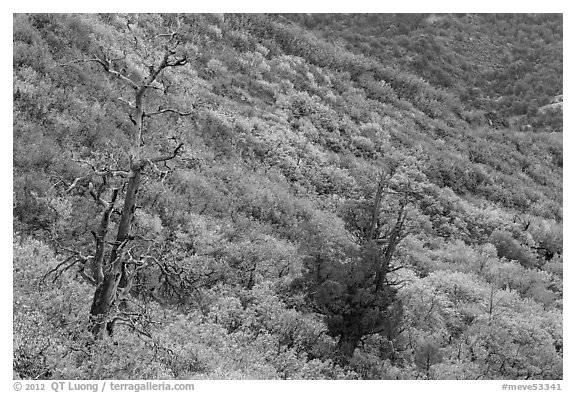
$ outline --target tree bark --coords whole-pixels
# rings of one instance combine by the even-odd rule
[[[90,312],[91,316],[91,325],[90,330],[95,338],[102,338],[104,334],[104,328],[111,325],[112,320],[109,320],[110,311],[116,299],[117,291],[121,276],[120,273],[113,274],[113,272],[109,272],[105,277],[102,283],[99,284],[95,292],[92,305]],[[111,333],[109,327],[107,332]]]
[[[372,213],[372,217],[368,233],[367,232],[366,240],[369,241],[376,240],[377,236],[378,237],[376,232],[377,230],[381,204],[384,185],[384,173],[381,173],[374,201],[373,209]]]
[[[117,298],[118,289],[128,286],[128,278],[126,275],[125,262],[122,255],[122,250],[125,246],[128,240],[135,211],[140,179],[141,169],[137,167],[132,173],[127,185],[124,205],[115,242],[110,253],[108,268],[103,280],[96,289],[90,314],[92,322],[91,330],[95,337],[100,338],[103,336],[105,327],[109,334],[113,334],[113,319],[112,310]]]
[[[101,199],[99,200],[105,207],[98,230],[94,235],[96,242],[96,252],[94,258],[87,264],[86,269],[91,277],[98,285],[104,281],[104,270],[103,272],[106,238],[108,233],[110,217],[114,209],[114,205],[116,201],[118,193],[118,188],[113,189],[113,190],[110,202],[106,202]]]
[[[347,363],[352,357],[357,347],[361,337],[361,335],[357,333],[342,333],[339,338],[337,347],[338,359],[343,364]]]

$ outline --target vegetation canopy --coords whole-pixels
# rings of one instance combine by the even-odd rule
[[[562,318],[563,291],[562,194],[562,15],[234,14],[14,14],[13,27],[13,119],[14,377],[26,379],[562,379]]]

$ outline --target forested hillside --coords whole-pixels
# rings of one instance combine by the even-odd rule
[[[27,379],[557,379],[563,378],[562,179],[562,93],[562,15],[159,15],[27,15],[13,15],[13,78],[14,376]]]
[[[342,43],[351,51],[375,57],[386,64],[395,66],[420,76],[437,87],[446,88],[455,92],[464,106],[471,111],[469,120],[491,125],[508,126],[528,130],[535,128],[556,131],[562,131],[562,111],[548,106],[562,101],[563,86],[562,47],[562,16],[555,14],[459,14],[453,15],[407,14],[400,15],[362,14],[349,15],[327,14],[293,14],[291,18],[334,42]]]

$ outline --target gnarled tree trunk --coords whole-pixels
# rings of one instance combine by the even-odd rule
[[[109,334],[113,333],[114,320],[113,309],[118,296],[119,290],[128,287],[132,278],[128,276],[122,251],[128,240],[135,211],[141,171],[140,167],[132,170],[126,189],[125,201],[121,219],[119,225],[116,240],[110,253],[109,261],[107,265],[108,271],[104,276],[104,279],[99,283],[94,295],[92,306],[90,311],[92,324],[90,329],[95,337],[102,337],[104,326]]]
[[[362,335],[359,333],[352,332],[348,333],[343,333],[340,335],[337,347],[338,358],[341,363],[346,363],[350,359],[351,359],[360,341]]]
[[[107,203],[99,198],[101,204],[107,207],[103,214],[100,228],[97,234],[97,258],[90,270],[95,272],[94,280],[97,284],[90,312],[90,330],[96,338],[101,338],[105,333],[112,334],[114,329],[114,324],[117,319],[122,319],[122,309],[123,299],[128,293],[134,273],[128,269],[125,254],[127,244],[131,239],[131,231],[136,209],[142,171],[148,164],[169,160],[175,157],[182,146],[182,142],[171,154],[164,155],[154,158],[141,158],[142,136],[145,118],[170,112],[183,116],[192,114],[172,109],[163,109],[150,113],[145,113],[144,102],[145,94],[155,80],[165,68],[182,66],[187,64],[186,55],[176,56],[176,48],[180,43],[177,31],[164,35],[170,38],[169,44],[165,46],[165,52],[160,64],[148,66],[149,75],[141,80],[135,80],[116,70],[113,59],[102,58],[96,57],[90,60],[101,65],[105,71],[129,87],[134,91],[134,101],[120,100],[130,106],[129,117],[131,121],[129,154],[130,170],[123,173],[128,179],[124,185],[124,203],[116,235],[106,264],[104,261],[104,249],[106,245],[105,238],[111,213],[118,190],[114,191],[113,200]]]

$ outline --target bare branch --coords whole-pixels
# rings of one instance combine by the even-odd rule
[[[92,168],[93,172],[87,175],[76,178],[70,186],[68,187],[67,192],[69,192],[73,190],[78,184],[78,183],[83,182],[90,179],[95,175],[99,175],[103,174],[96,170],[95,166],[91,163],[85,160],[78,159],[74,159],[74,162],[75,161],[88,165]]]
[[[97,62],[103,67],[105,71],[109,73],[115,77],[121,80],[130,86],[135,89],[139,89],[140,85],[128,77],[121,73],[117,71],[112,69],[113,62],[120,59],[102,59],[95,55],[95,59],[90,59],[90,61]]]
[[[90,176],[85,176],[76,178],[73,182],[69,187],[67,190],[67,192],[69,192],[71,191],[77,186],[78,182],[85,180],[86,180],[92,177],[92,175],[88,175]]]
[[[149,85],[148,88],[154,89],[160,91],[164,93],[165,92],[164,88],[159,86]]]
[[[88,186],[89,192],[90,194],[97,203],[101,205],[108,210],[109,204],[110,203],[101,198],[99,194],[97,193],[96,192],[94,186],[92,182],[89,182]]]
[[[123,170],[120,170],[106,169],[106,172],[112,176],[113,177],[120,176],[118,177],[128,178],[134,175],[131,172]]]
[[[184,143],[180,143],[174,150],[171,154],[164,155],[149,159],[142,160],[139,164],[143,167],[147,164],[152,164],[158,162],[170,160],[174,158],[178,155],[180,149],[183,147]]]
[[[54,274],[54,278],[51,280],[53,285],[59,277],[65,272],[78,263],[82,265],[80,272],[90,283],[94,283],[94,279],[86,275],[82,274],[84,269],[83,268],[86,264],[86,262],[90,260],[93,256],[83,256],[80,252],[61,246],[58,242],[54,240],[57,246],[71,253],[66,259],[44,274],[41,278],[41,282],[43,282],[52,274]],[[64,265],[69,264],[66,266]]]
[[[75,59],[68,62],[59,64],[59,65],[64,66],[68,66],[72,64],[91,62],[101,65],[106,72],[121,80],[127,84],[134,89],[139,89],[140,85],[125,75],[113,69],[112,70],[113,62],[122,59],[126,56],[120,58],[110,59],[103,59],[94,54],[94,58],[86,59]]]
[[[48,191],[52,190],[54,188],[60,184],[62,184],[66,185],[66,183],[63,176],[60,175],[54,172],[51,172],[51,174],[56,175],[54,176],[58,177],[58,181],[56,183],[52,184]]]
[[[124,177],[131,177],[131,172],[127,171],[108,168],[105,168],[101,170],[97,170],[95,166],[90,162],[85,160],[75,159],[75,161],[89,165],[92,168],[93,172],[84,176],[76,178],[73,182],[68,188],[66,192],[70,192],[81,183],[87,181],[91,179],[95,176],[108,176],[117,177],[115,176]],[[88,186],[92,193],[93,190],[93,186],[91,182],[90,182]],[[91,194],[93,197],[95,196]]]
[[[181,28],[180,18],[178,15],[176,18],[176,30],[171,31],[173,32],[165,33],[161,33],[156,35],[156,37],[169,37],[172,39],[176,37],[176,36],[179,32]]]
[[[171,67],[177,67],[186,65],[189,62],[185,54],[183,57],[173,59],[171,60],[170,58],[175,55],[175,51],[171,49],[167,49],[161,62],[157,67],[149,66],[150,75],[146,78],[142,87],[146,88],[151,87],[151,84],[155,81],[157,77],[163,69]]]
[[[179,59],[175,59],[172,63],[168,62],[166,66],[169,67],[176,67],[186,65],[188,62],[188,60],[185,55],[184,57],[183,57]]]
[[[50,270],[42,276],[41,281],[44,282],[47,277],[52,273],[56,273],[56,275],[53,281],[53,283],[55,282],[58,277],[62,274],[63,270],[67,270],[67,269],[80,261],[77,257],[77,255],[71,255],[66,258],[66,259]],[[70,264],[69,266],[62,270],[61,269],[64,265],[70,262],[70,260],[73,260]]]
[[[155,172],[157,172],[160,176],[160,180],[162,185],[164,181],[172,169],[166,163],[166,161],[163,161],[164,165],[167,169],[168,170],[161,170],[156,164],[152,162],[147,162],[151,165]]]
[[[166,113],[174,113],[180,116],[189,116],[193,114],[193,112],[182,112],[176,109],[171,108],[163,109],[159,108],[158,111],[150,113],[144,113],[144,117],[150,117]]]
[[[112,323],[119,323],[120,325],[124,325],[134,330],[138,333],[147,337],[151,340],[152,338],[151,334],[137,327],[134,320],[130,318],[120,317],[122,316],[117,316],[112,319]]]
[[[89,166],[90,166],[93,171],[96,172],[96,174],[100,174],[102,173],[97,173],[98,172],[94,164],[91,162],[87,160],[77,158],[72,160]]]
[[[90,276],[86,273],[84,268],[81,268],[79,271],[80,275],[88,282],[92,285],[97,287],[98,283],[94,278]]]
[[[120,97],[119,96],[118,100],[128,105],[130,108],[134,109],[135,107],[135,105],[131,102],[127,100]]]
[[[112,63],[119,60],[123,60],[126,59],[127,55],[127,54],[126,50],[123,51],[123,55],[122,57],[114,58],[108,60],[109,63]]]

